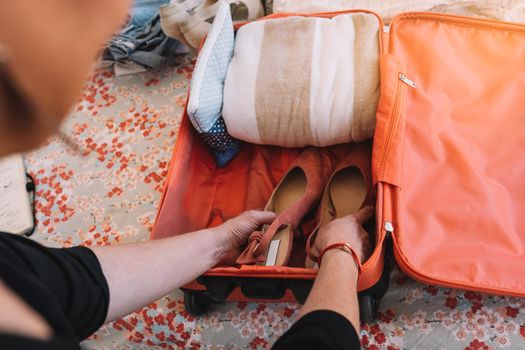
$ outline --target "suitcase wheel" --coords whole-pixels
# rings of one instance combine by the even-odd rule
[[[362,323],[369,323],[375,320],[378,307],[378,302],[373,296],[369,295],[365,295],[359,299],[360,317]]]
[[[208,297],[206,296],[184,292],[184,302],[185,308],[188,313],[193,316],[200,316],[206,312],[209,301]]]

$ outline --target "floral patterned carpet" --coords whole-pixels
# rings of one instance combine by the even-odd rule
[[[85,86],[85,90],[62,130],[81,146],[82,152],[74,152],[57,139],[52,139],[40,149],[26,155],[26,166],[37,182],[36,204],[38,225],[33,238],[48,246],[107,245],[148,239],[158,206],[185,100],[192,64],[191,57],[180,57],[176,66],[155,72],[116,78],[110,69],[99,67]],[[447,349],[454,350],[525,349],[525,300],[426,286],[411,280],[396,268],[391,274],[391,286],[381,303],[378,322],[362,326],[361,340],[363,349]],[[119,321],[106,325],[81,345],[85,349],[267,349],[292,324],[298,313],[298,306],[287,304],[237,303],[214,306],[206,316],[199,318],[190,317],[184,310],[181,291],[175,292]]]

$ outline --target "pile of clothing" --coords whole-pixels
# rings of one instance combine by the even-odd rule
[[[187,108],[189,118],[215,158],[217,166],[224,167],[238,154],[242,142],[292,148],[300,148],[308,146],[323,147],[367,140],[373,138],[379,93],[380,22],[375,15],[367,13],[350,13],[337,15],[332,18],[314,18],[299,16],[267,19],[246,24],[235,32],[229,7],[222,4],[199,54],[193,74]]]
[[[196,51],[209,30],[220,4],[224,2],[230,6],[234,19],[240,21],[249,21],[264,16],[264,10],[261,0],[134,0],[127,25],[110,40],[103,54],[103,59],[112,63],[117,76],[136,73],[151,69],[156,69],[173,60],[176,56]]]
[[[167,37],[160,27],[159,6],[166,4],[170,0],[134,0],[127,25],[109,41],[106,49],[103,54],[103,59],[114,63],[115,73],[117,76],[141,72],[151,68],[158,68],[164,64],[171,58],[179,54],[188,52],[188,49],[181,45],[177,40]]]

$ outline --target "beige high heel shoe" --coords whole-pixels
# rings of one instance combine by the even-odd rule
[[[293,238],[298,234],[299,224],[305,215],[317,206],[327,179],[331,171],[331,163],[316,148],[306,148],[293,163],[288,171],[276,187],[267,204],[265,210],[276,212],[277,216],[271,225],[264,226],[262,231],[253,232],[249,238],[248,245],[241,255],[235,260],[239,264],[257,264],[269,266],[282,266],[288,263],[292,249]]]
[[[318,253],[314,246],[315,238],[320,227],[335,219],[340,218],[356,212],[365,205],[374,205],[374,200],[371,170],[371,153],[369,147],[365,144],[357,144],[349,154],[338,166],[329,179],[322,196],[317,215],[318,221],[318,225],[308,237],[306,244],[306,251],[307,257],[305,263],[305,268],[315,268],[318,261]]]

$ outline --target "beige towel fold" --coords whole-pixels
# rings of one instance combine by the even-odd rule
[[[287,147],[324,146],[368,139],[373,136],[376,109],[379,96],[379,22],[375,16],[362,13],[335,16],[331,19],[320,18],[292,17],[255,22],[244,26],[237,32],[234,56],[229,66],[224,89],[223,116],[229,133],[236,138],[253,143],[275,145]]]

